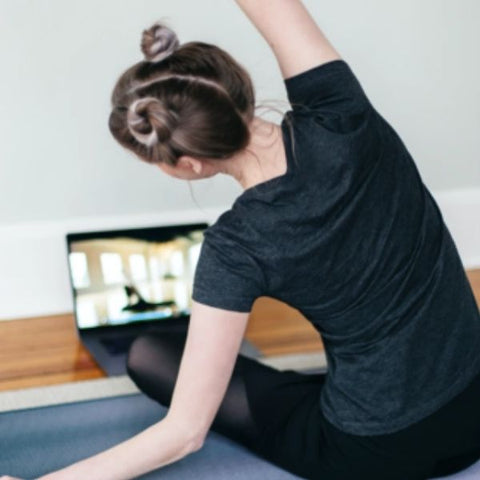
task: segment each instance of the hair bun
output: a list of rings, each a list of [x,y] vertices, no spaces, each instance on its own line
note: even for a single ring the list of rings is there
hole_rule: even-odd
[[[154,63],[161,61],[173,53],[180,45],[176,33],[169,28],[162,24],[157,22],[151,27],[143,32],[141,44],[141,49],[145,56],[146,61]]]
[[[134,138],[140,143],[148,147],[153,147],[159,143],[167,142],[170,138],[177,125],[177,117],[172,111],[166,110],[160,101],[154,97],[144,97],[136,100],[131,104],[127,112],[127,127]]]

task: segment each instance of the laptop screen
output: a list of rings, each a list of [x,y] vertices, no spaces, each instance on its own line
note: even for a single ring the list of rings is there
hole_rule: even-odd
[[[190,314],[193,278],[200,251],[204,231],[209,225],[205,223],[184,225],[155,227],[97,232],[67,233],[68,263],[74,300],[74,308],[77,325],[80,330],[179,317]]]

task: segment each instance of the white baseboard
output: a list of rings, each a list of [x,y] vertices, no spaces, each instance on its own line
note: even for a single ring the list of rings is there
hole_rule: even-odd
[[[480,188],[465,189],[437,192],[431,192],[439,206],[445,221],[453,237],[459,251],[463,264],[466,269],[471,269],[480,268]]]
[[[62,384],[51,385],[13,390],[0,392],[0,413],[5,412],[72,403],[141,393],[138,388],[127,375],[79,381],[74,381]]]
[[[199,210],[177,211],[162,213],[108,217],[79,218],[66,220],[25,223],[0,227],[0,320],[71,312],[73,308],[68,273],[65,238],[67,232],[137,227],[203,221],[213,222],[228,206],[221,208]],[[440,208],[445,221],[455,241],[465,269],[480,268],[480,188],[432,193]]]

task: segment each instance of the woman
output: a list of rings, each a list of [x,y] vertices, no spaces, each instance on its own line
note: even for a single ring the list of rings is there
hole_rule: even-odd
[[[220,172],[234,177],[245,190],[206,233],[194,281],[192,313],[186,338],[180,334],[146,335],[136,340],[129,353],[128,372],[143,392],[170,408],[166,417],[140,434],[104,452],[46,476],[42,480],[78,478],[116,480],[132,478],[175,461],[201,448],[210,428],[237,441],[268,460],[303,478],[329,480],[349,479],[414,480],[450,474],[480,459],[480,316],[453,241],[402,140],[374,108],[350,68],[322,33],[299,0],[236,0],[270,45],[279,63],[292,108],[279,126],[254,116],[254,91],[248,73],[226,53],[215,46],[198,43],[180,45],[172,30],[157,24],[143,34],[142,48],[147,58],[122,74],[112,95],[111,133],[124,146],[173,177],[190,180],[210,177]],[[328,360],[328,375],[277,371],[238,354],[253,301],[261,295],[276,297],[299,309],[322,334]]]

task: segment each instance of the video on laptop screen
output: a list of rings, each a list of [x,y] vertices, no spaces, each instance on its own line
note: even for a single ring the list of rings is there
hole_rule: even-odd
[[[190,314],[193,278],[200,251],[204,231],[209,225],[201,224],[122,230],[103,232],[72,233],[67,235],[68,259],[77,325],[79,329],[85,329],[176,317]]]

